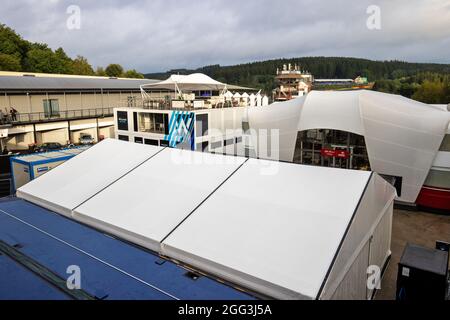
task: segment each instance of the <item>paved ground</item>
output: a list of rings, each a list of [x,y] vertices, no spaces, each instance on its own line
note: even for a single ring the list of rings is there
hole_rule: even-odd
[[[417,211],[410,211],[394,209],[393,226],[392,243],[391,245],[392,255],[390,263],[387,269],[382,282],[382,289],[377,294],[375,298],[378,300],[386,300],[395,299],[397,271],[397,266],[399,262],[405,246],[407,242],[433,248],[435,247],[435,241],[440,240],[450,242],[450,215],[439,215]]]

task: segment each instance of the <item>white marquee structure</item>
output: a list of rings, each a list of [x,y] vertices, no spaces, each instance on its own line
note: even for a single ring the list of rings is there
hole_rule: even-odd
[[[152,250],[164,256],[262,297],[285,299],[367,299],[372,297],[373,292],[367,288],[367,267],[371,265],[384,266],[390,255],[391,223],[395,189],[375,173],[305,166],[285,163],[195,152],[128,143],[116,140],[106,140],[19,189],[17,193],[19,197],[42,206],[103,231]]]
[[[276,103],[264,108],[254,108],[249,110],[248,117],[249,124],[252,129],[278,129],[280,133],[279,154],[280,159],[286,161],[293,161],[297,138],[299,132],[315,129],[328,129],[339,130],[364,136],[371,168],[375,172],[382,174],[402,177],[402,191],[399,200],[414,203],[419,193],[438,152],[449,125],[450,113],[439,107],[422,103],[396,95],[364,90],[360,91],[312,91],[308,95],[286,102]]]
[[[187,75],[172,75],[166,80],[151,84],[141,85],[141,91],[145,96],[145,89],[173,90],[181,94],[185,91],[213,90],[226,91],[227,85],[215,80],[208,76],[204,74],[198,73]]]
[[[228,102],[233,97],[240,100],[241,94],[237,92],[233,95],[229,90],[253,90],[255,89],[240,86],[230,85],[217,81],[206,75],[201,73],[195,73],[188,75],[171,75],[168,79],[154,83],[146,84],[140,86],[141,95],[144,100],[151,100],[152,96],[149,92],[170,90],[175,93],[175,97],[181,97],[187,93],[203,91],[219,92],[220,97],[224,95]],[[226,95],[230,92],[231,96]]]

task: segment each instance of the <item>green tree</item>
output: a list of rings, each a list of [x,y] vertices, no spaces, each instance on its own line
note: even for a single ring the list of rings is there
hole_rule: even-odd
[[[107,75],[104,69],[105,68],[99,67],[97,67],[96,72],[95,71],[96,76],[101,76],[106,77]]]
[[[444,91],[443,103],[446,104],[450,104],[450,81],[447,81],[446,84]]]
[[[412,97],[414,99],[426,103],[433,104],[448,103],[448,101],[445,101],[446,89],[446,85],[442,82],[438,81],[425,80]]]
[[[143,74],[142,74],[138,72],[134,69],[130,70],[129,70],[123,75],[127,78],[133,78],[140,79],[144,79],[144,78]]]
[[[28,50],[29,50],[30,44],[29,42],[24,40],[12,29],[3,24],[0,24],[0,53],[11,55],[15,56],[22,64],[22,61],[25,57]]]
[[[92,67],[89,63],[87,59],[85,57],[78,55],[76,59],[73,60],[72,66],[73,70],[73,74],[80,75],[94,75],[95,73]]]
[[[21,69],[21,62],[19,58],[17,56],[13,55],[6,54],[0,53],[0,70],[3,71],[20,71]]]
[[[68,57],[66,53],[62,48],[59,48],[55,51],[54,56],[54,69],[51,73],[66,74],[72,74],[73,72],[73,63],[72,59]]]
[[[123,75],[124,71],[123,67],[121,65],[117,64],[111,64],[107,66],[105,70],[106,74],[110,77],[119,77]]]
[[[33,46],[33,48],[27,52],[26,60],[25,65],[26,63],[26,70],[31,72],[46,73],[53,73],[59,68],[58,61],[55,60],[55,55],[52,50],[45,46],[38,44]]]

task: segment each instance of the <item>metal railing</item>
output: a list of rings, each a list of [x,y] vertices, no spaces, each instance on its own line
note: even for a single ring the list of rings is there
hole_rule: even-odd
[[[61,111],[54,113],[39,112],[33,113],[23,113],[9,114],[0,118],[0,124],[19,124],[41,122],[55,121],[60,120],[64,120],[81,119],[94,117],[97,118],[105,117],[113,115],[113,107],[109,108],[104,108],[84,109]]]
[[[204,99],[205,103],[202,107],[194,107],[193,101],[185,100],[180,100],[172,99],[168,100],[158,99],[152,100],[145,100],[143,103],[143,109],[156,110],[177,110],[175,111],[183,110],[187,111],[196,110],[214,109],[218,108],[222,109],[223,108],[239,107],[239,104],[231,101],[226,101],[213,103]],[[181,102],[179,107],[175,107],[173,103],[174,102]],[[200,101],[203,99],[197,99]]]

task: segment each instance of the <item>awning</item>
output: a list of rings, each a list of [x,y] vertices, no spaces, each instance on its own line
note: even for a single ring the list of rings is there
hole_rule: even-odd
[[[204,74],[198,73],[188,75],[172,75],[167,79],[163,81],[152,84],[147,84],[140,87],[143,89],[162,89],[171,90],[178,89],[182,91],[189,91],[212,90],[224,90],[227,86],[226,84],[219,82]]]

